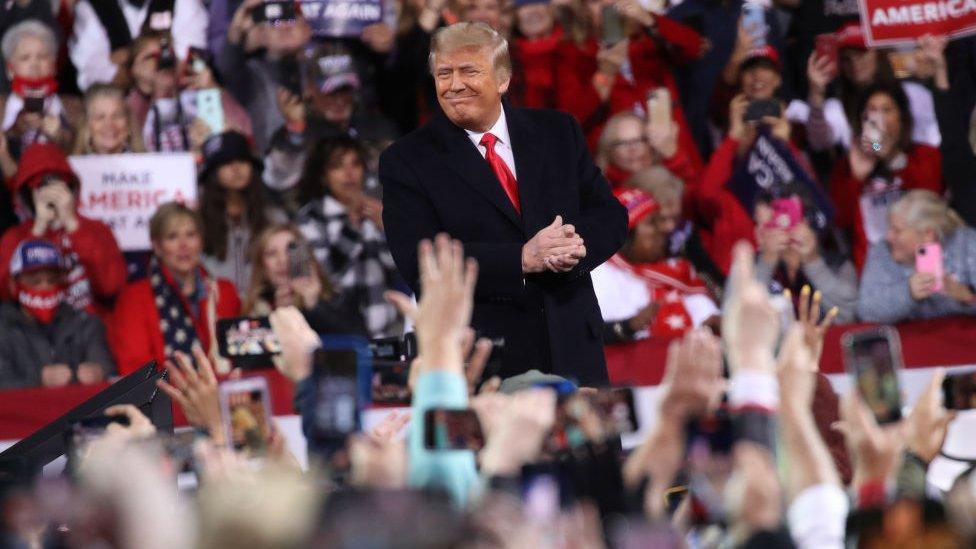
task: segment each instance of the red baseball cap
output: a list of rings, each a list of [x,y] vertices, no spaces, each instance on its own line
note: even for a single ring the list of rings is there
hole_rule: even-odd
[[[838,50],[844,48],[865,50],[868,49],[864,32],[861,26],[858,22],[851,22],[846,24],[836,32]]]
[[[765,60],[770,62],[777,71],[782,69],[781,59],[779,54],[775,48],[768,44],[762,46],[751,49],[740,65],[740,72],[743,66],[744,67],[752,62],[759,60]]]
[[[627,210],[628,216],[628,230],[632,229],[645,218],[655,212],[659,209],[659,205],[651,195],[640,189],[632,188],[621,188],[613,192],[615,196]]]

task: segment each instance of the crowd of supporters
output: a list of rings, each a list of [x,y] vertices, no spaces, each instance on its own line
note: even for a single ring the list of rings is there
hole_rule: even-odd
[[[59,537],[56,543],[131,546],[386,546],[598,546],[614,538],[612,517],[643,515],[646,540],[836,548],[863,526],[878,547],[902,534],[965,547],[976,541],[976,485],[968,472],[935,501],[911,481],[939,452],[949,419],[932,388],[898,427],[878,426],[855,395],[844,399],[839,412],[847,445],[834,440],[811,411],[816,375],[824,324],[888,323],[976,313],[976,39],[924,35],[909,50],[869,46],[853,0],[382,0],[383,17],[353,36],[331,37],[298,11],[280,20],[254,16],[269,4],[260,0],[5,0],[0,9],[0,351],[0,389],[103,383],[149,362],[184,364],[189,356],[209,375],[177,372],[171,384],[198,385],[199,403],[174,390],[190,421],[217,440],[222,420],[209,415],[217,381],[234,367],[218,355],[217,320],[271,315],[292,355],[277,363],[302,393],[309,342],[288,340],[313,333],[392,337],[415,324],[422,355],[412,374],[414,421],[406,444],[398,437],[402,416],[350,441],[349,500],[321,503],[328,486],[294,471],[279,440],[260,475],[218,445],[203,452],[195,522],[173,513],[158,465],[160,451],[126,442],[153,436],[151,425],[133,409],[117,409],[131,424],[96,443],[69,508],[108,505],[99,516],[56,517],[91,538]],[[675,338],[651,437],[625,458],[612,430],[596,422],[585,429],[570,467],[580,496],[544,517],[515,497],[521,468],[552,457],[543,443],[557,410],[555,395],[540,390],[471,396],[487,436],[484,451],[440,454],[424,450],[416,415],[433,406],[467,406],[457,334],[468,326],[463,304],[472,297],[430,272],[418,311],[388,292],[407,290],[387,245],[378,164],[385,147],[439,114],[427,55],[436,30],[459,21],[485,23],[507,38],[513,65],[507,105],[562,110],[576,117],[597,164],[628,213],[629,234],[621,250],[591,273],[609,346],[649,338]],[[109,225],[84,214],[81,180],[69,157],[188,152],[197,167],[197,200],[160,204],[145,227],[152,249],[122,251]],[[687,522],[688,502],[668,490],[695,480],[682,463],[686,420],[714,409],[724,390],[718,336],[724,341],[735,407],[761,402],[778,421],[778,447],[738,440],[725,465],[729,486],[714,488],[724,527],[720,542]],[[776,351],[767,296],[786,296],[808,333],[788,335]],[[51,516],[41,497],[25,491],[12,501],[33,518]],[[7,515],[11,543],[26,543],[36,532]],[[445,489],[447,500],[427,492],[403,495],[405,487]],[[849,523],[845,484],[858,494]],[[447,261],[448,243],[423,252]],[[266,498],[249,507],[242,503],[248,489]],[[937,272],[920,254],[939,253]],[[790,464],[777,481],[777,456]],[[914,506],[892,527],[901,504]],[[735,245],[751,242],[754,256]],[[129,474],[147,479],[127,486]]]

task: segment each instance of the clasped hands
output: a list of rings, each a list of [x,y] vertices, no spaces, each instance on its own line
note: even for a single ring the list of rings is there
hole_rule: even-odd
[[[570,224],[564,224],[561,216],[557,215],[552,223],[538,232],[522,248],[522,270],[524,274],[550,271],[560,273],[567,272],[574,268],[586,255],[586,249],[583,239],[577,234],[574,226]]]

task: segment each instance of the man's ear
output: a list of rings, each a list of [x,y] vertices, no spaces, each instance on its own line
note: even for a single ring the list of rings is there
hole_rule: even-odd
[[[503,80],[499,83],[498,91],[500,95],[504,95],[508,90],[510,85],[511,77],[510,75],[506,75]]]

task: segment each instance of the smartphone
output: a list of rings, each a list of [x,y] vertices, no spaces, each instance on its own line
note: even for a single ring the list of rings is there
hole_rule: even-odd
[[[169,38],[167,37],[160,38],[160,51],[157,64],[157,71],[172,70],[176,68],[176,56]]]
[[[196,91],[196,102],[197,112],[196,116],[208,125],[210,129],[210,135],[222,132],[226,126],[220,90],[216,88],[210,88]]]
[[[863,125],[862,134],[863,140],[867,141],[871,149],[875,154],[880,153],[882,149],[885,130],[885,124],[883,116],[875,112],[867,112]]]
[[[311,274],[310,263],[310,256],[306,246],[301,246],[298,242],[292,241],[287,245],[288,265],[289,277],[293,279],[307,276]]]
[[[611,4],[605,4],[601,10],[601,41],[603,45],[608,47],[616,44],[625,38],[624,33],[623,21],[618,11]]]
[[[425,448],[432,450],[464,450],[479,451],[484,447],[485,441],[479,420],[475,412],[470,409],[431,408],[424,413],[424,440]]]
[[[638,431],[639,427],[634,398],[633,389],[629,388],[615,388],[613,389],[602,389],[590,397],[591,401],[596,405],[605,420],[605,424],[614,432],[618,434],[630,434]]]
[[[43,113],[46,97],[44,96],[25,96],[23,99],[23,111],[29,113],[36,113],[40,114]]]
[[[521,492],[524,512],[529,520],[536,524],[545,524],[550,523],[559,517],[560,511],[572,507],[575,501],[575,497],[570,475],[565,465],[559,462],[529,464],[523,466],[520,477],[521,481]]]
[[[267,442],[271,435],[271,419],[273,415],[268,384],[264,377],[252,377],[244,379],[224,381],[219,386],[219,404],[224,425],[225,437],[230,447],[253,456],[262,455],[267,448]]]
[[[826,57],[835,66],[837,66],[839,50],[838,45],[839,41],[836,33],[826,33],[816,36],[815,41],[815,52],[817,57]]]
[[[655,128],[668,129],[672,122],[672,103],[669,89],[665,87],[661,87],[651,91],[648,95],[647,104],[648,120],[650,125]]]
[[[967,410],[976,408],[976,370],[973,371],[947,374],[942,385],[945,408],[951,410]]]
[[[190,46],[187,53],[186,64],[187,70],[195,74],[199,74],[205,72],[209,66],[210,53],[206,50],[201,48]]]
[[[386,360],[374,358],[372,365],[371,389],[370,396],[373,403],[408,405],[411,403],[412,395],[409,385],[410,361],[404,360]]]
[[[766,22],[765,8],[757,3],[750,2],[743,5],[742,26],[752,38],[754,48],[765,46],[768,30]]]
[[[343,446],[348,435],[361,429],[360,414],[370,401],[372,362],[367,341],[361,337],[343,336],[325,336],[323,340],[323,347],[313,354],[313,373],[315,389],[313,424],[312,432],[315,439],[333,449]]]
[[[229,359],[235,359],[249,357],[268,357],[281,353],[281,344],[272,329],[268,317],[237,317],[218,320],[216,324],[219,355]]]
[[[750,102],[746,109],[743,120],[746,122],[759,122],[764,118],[768,116],[780,118],[782,110],[779,101],[774,99],[760,100]]]
[[[725,509],[723,499],[726,484],[734,469],[733,464],[732,451],[736,440],[734,423],[730,415],[725,410],[692,419],[686,423],[685,430],[687,444],[685,457],[689,491],[691,522],[696,525],[721,524],[725,519]]]
[[[915,268],[917,272],[924,273],[934,274],[935,280],[934,292],[940,292],[944,291],[944,285],[943,283],[944,273],[943,252],[940,243],[928,243],[921,246],[916,250],[915,259]]]
[[[895,422],[901,419],[901,397],[898,374],[902,366],[902,356],[899,337],[896,330],[888,326],[846,332],[842,337],[841,343],[845,366],[855,379],[855,383],[861,396],[880,424]]]
[[[780,229],[789,231],[796,227],[803,219],[803,208],[802,203],[799,197],[793,196],[788,198],[775,199],[771,201],[770,206],[773,212],[771,217],[763,226],[768,229]]]
[[[294,22],[297,18],[296,3],[289,1],[269,1],[261,4],[253,8],[251,12],[253,21],[256,24],[268,23],[270,25],[275,26],[285,22]]]

